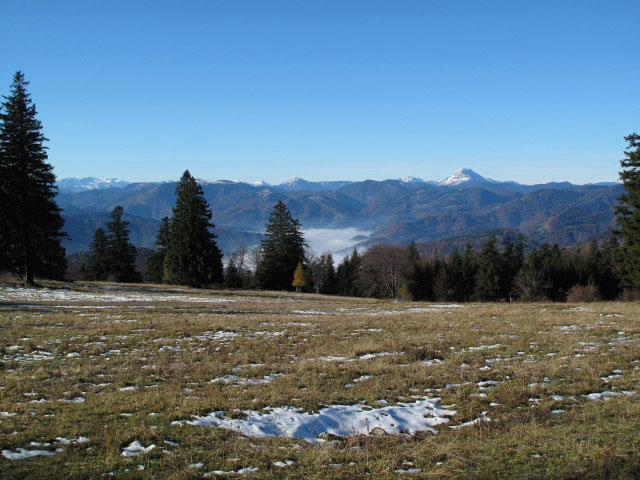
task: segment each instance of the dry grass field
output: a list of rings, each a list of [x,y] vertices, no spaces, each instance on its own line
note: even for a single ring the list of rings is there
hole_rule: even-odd
[[[0,478],[333,478],[472,478],[640,478],[640,303],[432,305],[284,293],[193,290],[169,287],[50,283],[45,290],[0,289]]]

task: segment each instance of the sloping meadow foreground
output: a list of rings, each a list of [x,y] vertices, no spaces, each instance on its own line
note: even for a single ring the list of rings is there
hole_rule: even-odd
[[[296,294],[217,291],[97,284],[50,284],[48,289],[0,288],[0,478],[457,478],[637,478],[640,473],[640,307],[638,303],[429,305]]]

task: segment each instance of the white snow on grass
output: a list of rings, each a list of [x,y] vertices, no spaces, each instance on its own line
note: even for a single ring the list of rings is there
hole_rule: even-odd
[[[376,353],[372,353],[363,355],[359,357],[359,360],[367,360],[380,357],[389,356],[393,356],[402,354],[402,352],[378,352]]]
[[[482,422],[489,422],[493,420],[487,416],[488,412],[487,411],[483,411],[482,413],[481,411],[481,416],[475,419],[458,425],[450,426],[449,428],[453,429],[457,429],[473,425],[478,424]]]
[[[66,301],[79,302],[153,302],[169,302],[173,301],[177,302],[196,303],[220,303],[235,302],[235,299],[230,299],[207,296],[173,295],[166,295],[152,292],[144,294],[140,293],[121,293],[117,294],[109,293],[90,293],[81,291],[62,289],[59,290],[27,288],[15,288],[7,287],[5,288],[0,288],[0,296],[4,300],[19,301],[47,301],[62,302]]]
[[[444,363],[443,360],[435,358],[435,359],[426,360],[419,362],[422,364],[426,366],[430,366],[439,365],[443,363]]]
[[[498,348],[504,346],[501,344],[494,344],[492,345],[484,345],[468,347],[469,352],[470,351],[475,351],[489,349],[493,349]]]
[[[58,449],[54,451],[38,450],[28,450],[21,448],[17,448],[15,452],[10,450],[2,450],[2,456],[7,459],[12,461],[19,460],[39,456],[52,456],[63,451],[63,449]]]
[[[73,397],[75,398],[65,399],[60,399],[59,401],[67,403],[72,404],[82,403],[85,402],[85,398],[83,397]]]
[[[310,442],[315,442],[320,434],[326,433],[341,436],[356,434],[369,435],[373,430],[382,431],[388,434],[395,434],[404,432],[412,434],[419,431],[437,432],[433,427],[450,421],[448,417],[455,415],[455,411],[438,406],[439,398],[426,398],[410,403],[399,403],[398,405],[373,408],[361,405],[338,405],[326,407],[315,413],[306,413],[295,407],[286,407],[270,408],[268,413],[246,410],[244,419],[227,418],[224,411],[213,412],[205,416],[194,416],[192,420],[176,421],[172,423],[225,428],[236,431],[244,435],[256,437],[289,437],[300,438]]]
[[[628,395],[633,395],[637,392],[633,391],[624,391],[620,392],[608,391],[592,393],[582,396],[590,400],[596,401],[601,400],[605,400],[611,397],[625,395],[630,396]]]
[[[372,375],[363,375],[359,377],[353,380],[352,379],[352,383],[347,383],[345,386],[345,388],[353,388],[357,382],[358,383],[364,381],[373,377]]]
[[[153,444],[145,448],[140,442],[136,440],[126,447],[124,447],[122,452],[122,456],[134,456],[147,453],[154,449],[156,446]]]
[[[202,477],[207,477],[222,475],[244,475],[258,471],[258,467],[246,467],[235,471],[227,471],[217,470],[210,472],[205,473]]]
[[[237,376],[232,374],[212,379],[209,383],[223,383],[241,385],[257,385],[270,383],[280,377],[284,376],[284,374],[278,373],[279,374],[266,375],[261,378],[245,378]]]
[[[63,437],[59,437],[55,438],[55,442],[63,445],[78,444],[82,444],[89,443],[90,441],[89,437],[80,436],[79,437],[70,439],[67,439]]]
[[[330,361],[347,361],[348,359],[347,357],[341,356],[324,356],[326,357],[321,357],[317,359],[319,360],[332,362]]]

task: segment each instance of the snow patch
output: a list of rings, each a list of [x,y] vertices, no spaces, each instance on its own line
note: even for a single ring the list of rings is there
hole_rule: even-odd
[[[356,434],[368,435],[374,431],[381,431],[387,434],[395,434],[405,432],[412,434],[419,431],[430,431],[436,434],[435,426],[449,422],[449,417],[455,415],[455,411],[438,406],[439,398],[425,398],[411,403],[399,403],[398,405],[373,408],[361,405],[338,405],[326,407],[315,413],[306,413],[295,407],[286,407],[270,408],[268,413],[261,413],[257,411],[246,410],[244,419],[227,418],[224,411],[213,412],[205,416],[194,416],[193,420],[177,421],[172,423],[225,428],[253,437],[289,437],[300,438],[310,442],[316,442],[319,435],[325,433],[341,436]]]

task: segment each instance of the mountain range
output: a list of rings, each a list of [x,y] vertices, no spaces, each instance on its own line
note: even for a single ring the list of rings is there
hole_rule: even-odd
[[[531,245],[545,242],[571,245],[606,236],[614,225],[613,207],[623,191],[622,184],[610,183],[579,185],[563,182],[529,185],[491,180],[469,169],[459,169],[447,178],[436,181],[407,176],[394,180],[337,181],[315,182],[294,178],[279,185],[270,185],[263,182],[248,183],[225,180],[212,181],[200,180],[206,198],[213,212],[219,244],[227,252],[241,245],[251,246],[258,243],[274,204],[279,200],[284,201],[294,217],[299,219],[304,229],[359,229],[364,233],[354,239],[354,243],[364,247],[377,243],[440,242],[448,239],[482,237],[489,231],[524,233]],[[91,177],[83,179],[60,179],[57,200],[66,221],[65,228],[72,238],[64,243],[69,253],[87,249],[95,229],[104,225],[110,211],[117,205],[122,205],[130,225],[132,241],[139,246],[153,247],[156,231],[162,217],[169,216],[174,205],[176,182],[145,182],[131,183],[116,179],[101,179]]]

